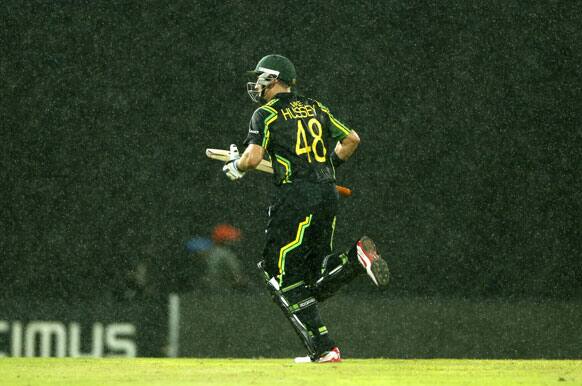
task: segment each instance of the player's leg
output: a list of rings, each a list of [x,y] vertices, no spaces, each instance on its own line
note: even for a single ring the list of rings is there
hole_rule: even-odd
[[[323,301],[332,296],[342,287],[353,280],[357,275],[356,265],[350,264],[347,252],[342,252],[332,253],[336,219],[333,212],[331,213],[322,210],[318,219],[316,219],[314,226],[318,230],[319,241],[315,247],[313,262],[314,266],[312,270],[313,276],[310,282],[314,294],[318,301]]]
[[[381,256],[374,242],[368,236],[362,236],[356,243],[348,253],[348,256],[357,257],[357,260],[360,266],[364,270],[375,285],[379,287],[384,287],[388,285],[389,279],[389,269],[387,263]]]
[[[266,285],[272,297],[272,299],[280,308],[287,317],[295,331],[307,350],[310,358],[316,358],[316,350],[312,339],[312,335],[304,323],[299,318],[299,317],[292,312],[291,303],[282,293],[278,282],[275,277],[270,277],[270,274],[264,270],[264,261],[258,263],[259,270],[264,273]]]
[[[389,281],[389,269],[387,263],[381,256],[374,242],[368,236],[362,236],[348,251],[331,254],[325,257],[322,262],[321,275],[316,282],[314,288],[320,301],[329,297],[344,285],[351,281],[360,274],[366,273],[374,284],[378,287],[386,287]]]
[[[334,241],[334,237],[336,224],[337,201],[332,198],[323,202],[318,210],[318,216],[314,221],[314,229],[319,239],[317,243],[313,245],[314,251],[314,255],[318,257],[313,260],[315,265],[312,270],[314,274],[310,282],[315,296],[319,301],[323,301],[334,295],[338,290],[353,280],[361,271],[358,266],[355,250],[343,251],[332,253]]]
[[[326,327],[322,320],[319,312],[318,303],[308,286],[301,281],[286,287],[280,287],[278,281],[273,277],[267,280],[267,286],[271,293],[273,301],[276,303],[286,316],[307,350],[309,355],[310,361],[316,361],[334,348],[335,344],[329,335]],[[270,275],[266,274],[265,278]]]
[[[355,266],[350,263],[346,252],[339,252],[325,256],[321,264],[320,274],[317,279],[312,285],[313,292],[318,301],[322,302],[331,297],[340,289],[353,280],[359,274]]]
[[[313,295],[311,288],[308,284],[311,270],[311,251],[314,238],[312,223],[314,215],[310,214],[293,215],[291,210],[272,212],[267,235],[267,243],[264,253],[265,263],[263,267],[265,271],[269,289],[275,302],[283,311],[302,340],[312,358],[318,358],[333,348],[334,344],[319,314],[318,301]]]
[[[314,223],[314,228],[318,229],[321,240],[317,245],[314,255],[324,256],[321,260],[317,276],[311,283],[314,294],[318,301],[323,301],[334,295],[338,290],[350,282],[360,274],[366,272],[374,284],[379,287],[383,287],[388,284],[389,274],[387,263],[381,257],[374,242],[366,235],[359,240],[347,251],[332,253],[336,219],[333,206],[329,208],[323,208],[322,214]]]

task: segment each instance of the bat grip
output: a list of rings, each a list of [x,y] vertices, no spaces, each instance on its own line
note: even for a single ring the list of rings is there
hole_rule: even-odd
[[[338,185],[336,185],[336,189],[341,197],[350,197],[352,194],[352,190],[346,187]]]

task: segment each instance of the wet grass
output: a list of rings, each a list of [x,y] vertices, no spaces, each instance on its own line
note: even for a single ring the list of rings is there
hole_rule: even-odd
[[[133,385],[319,385],[529,385],[582,385],[582,361],[545,360],[428,360],[350,359],[334,364],[294,364],[291,359],[127,359],[109,358],[105,359],[45,358],[1,358],[0,363],[0,385],[20,386],[39,385],[80,386]]]

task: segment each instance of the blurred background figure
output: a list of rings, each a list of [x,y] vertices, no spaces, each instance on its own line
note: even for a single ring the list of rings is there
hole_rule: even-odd
[[[223,288],[246,288],[248,284],[248,279],[243,270],[242,265],[235,251],[237,244],[242,238],[242,234],[241,230],[229,224],[218,224],[212,229],[211,239],[200,237],[194,237],[186,243],[186,249],[196,255],[194,264],[202,269],[203,273],[201,280],[204,286],[214,289]]]
[[[207,268],[205,280],[211,288],[226,287],[239,288],[243,288],[247,286],[248,280],[244,274],[242,268],[239,258],[234,251],[238,243],[242,238],[242,233],[240,229],[228,224],[217,224],[212,231],[212,238],[213,244],[206,256],[207,264]]]
[[[196,253],[204,253],[208,251],[212,246],[212,242],[209,238],[201,237],[193,237],[193,238],[189,240],[186,244],[186,248],[189,252]]]

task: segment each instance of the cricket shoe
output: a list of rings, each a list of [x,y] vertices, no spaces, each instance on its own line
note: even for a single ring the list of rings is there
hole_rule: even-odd
[[[314,360],[310,356],[302,357],[296,357],[294,361],[296,363],[329,363],[340,362],[342,361],[340,351],[337,346],[331,349],[331,350],[324,353],[318,358]]]
[[[356,245],[358,261],[366,271],[368,275],[375,285],[379,287],[386,287],[389,281],[389,271],[387,263],[380,255],[374,242],[368,236],[363,236],[357,243]]]

